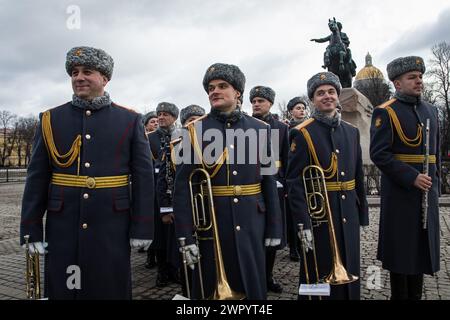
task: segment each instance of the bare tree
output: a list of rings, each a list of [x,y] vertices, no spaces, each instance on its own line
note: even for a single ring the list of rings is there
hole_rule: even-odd
[[[375,107],[380,105],[390,99],[393,93],[391,85],[385,81],[381,78],[380,78],[378,74],[373,73],[368,75],[366,79],[359,80],[355,82],[355,88],[359,90],[371,103]]]
[[[37,117],[33,116],[28,116],[19,120],[20,124],[19,125],[19,134],[21,138],[23,146],[25,159],[24,160],[24,165],[28,165],[31,155],[31,149],[35,133],[39,122]],[[20,163],[20,158],[19,161]]]
[[[287,109],[287,103],[284,99],[283,101],[278,103],[278,108],[280,112],[280,120],[288,120],[289,118],[289,113]]]
[[[437,105],[437,97],[435,93],[435,86],[433,82],[431,81],[429,82],[424,82],[424,88],[422,96],[423,100],[433,105]]]
[[[16,115],[6,110],[0,110],[0,128],[2,137],[0,139],[0,166],[5,166],[6,161],[10,154],[9,146],[8,145],[9,141],[9,137],[11,130],[11,124],[16,120]]]
[[[436,99],[436,105],[441,109],[440,111],[444,119],[442,130],[442,138],[441,151],[443,156],[447,157],[449,153],[450,135],[450,60],[450,44],[446,42],[442,42],[433,46],[431,50],[432,52],[432,57],[429,62],[430,66],[428,73],[428,76],[432,79],[433,85],[433,89]]]
[[[15,163],[13,157],[13,152],[18,150],[17,149],[16,145],[17,146],[19,142],[20,138],[19,137],[19,122],[15,116],[13,125],[8,134],[5,140],[6,140],[6,157],[8,166],[15,165]]]

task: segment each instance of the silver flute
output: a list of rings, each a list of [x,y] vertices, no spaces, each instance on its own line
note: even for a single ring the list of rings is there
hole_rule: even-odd
[[[429,168],[430,148],[429,144],[430,136],[430,119],[426,120],[425,142],[425,151],[423,169],[423,174],[427,176],[429,176]],[[422,196],[422,226],[424,230],[427,229],[427,225],[428,205],[428,189],[427,191],[423,191]]]

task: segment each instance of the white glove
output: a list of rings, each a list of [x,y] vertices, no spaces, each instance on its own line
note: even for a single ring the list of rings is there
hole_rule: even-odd
[[[275,247],[281,244],[281,239],[274,239],[266,238],[265,241],[265,246],[268,247]]]
[[[153,240],[134,239],[133,239],[130,239],[130,246],[133,248],[144,248],[145,251],[147,251],[151,244]]]
[[[195,263],[199,262],[198,261],[198,255],[199,251],[197,245],[193,244],[182,247],[179,248],[180,252],[184,252],[182,251],[185,250],[185,254],[187,266],[188,265],[193,271],[195,267]]]
[[[312,233],[310,229],[304,229],[302,235],[300,231],[299,230],[298,235],[299,239],[304,242],[302,244],[305,249],[306,252],[310,251],[308,250],[313,250],[312,235]]]
[[[33,254],[37,252],[39,255],[43,255],[48,251],[44,249],[48,246],[48,243],[44,242],[31,242],[33,243],[29,243],[29,250],[31,254]],[[26,249],[26,244],[24,244],[23,243],[22,248]]]

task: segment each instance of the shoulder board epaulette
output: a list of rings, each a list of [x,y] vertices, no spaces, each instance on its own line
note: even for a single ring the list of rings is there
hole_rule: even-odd
[[[355,128],[356,128],[358,127],[353,124],[347,121],[343,120],[341,120],[342,122]]]
[[[250,117],[262,123],[267,126],[269,124],[264,121],[260,119],[254,117]]]
[[[185,123],[185,127],[191,126],[192,125],[196,123],[197,122],[202,120],[208,116],[208,114],[206,114],[196,119],[191,121],[186,124]]]
[[[315,121],[315,119],[313,118],[309,118],[311,119],[306,120],[300,124],[295,127],[295,129],[300,130],[306,127]]]
[[[48,111],[50,111],[66,106],[70,106],[71,102],[66,102],[68,103],[65,103],[61,105],[53,107],[47,108],[44,112],[43,110],[42,114]]]
[[[174,139],[170,141],[170,144],[173,146],[177,144],[182,141],[182,137],[176,139]]]
[[[394,103],[394,102],[398,99],[395,98],[391,99],[387,101],[376,108],[383,108],[381,109],[388,107]]]
[[[118,107],[124,109],[133,113],[137,113],[136,111],[131,108],[126,107],[116,104],[118,103],[113,103],[113,105]]]

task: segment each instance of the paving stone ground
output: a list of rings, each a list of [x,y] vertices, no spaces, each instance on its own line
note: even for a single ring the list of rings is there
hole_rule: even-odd
[[[24,276],[25,260],[22,250],[19,246],[19,236],[18,231],[20,216],[21,199],[24,187],[24,183],[0,183],[0,300],[11,300],[24,299]],[[377,199],[371,199],[370,218],[370,226],[361,233],[361,299],[366,300],[388,300],[390,291],[388,273],[381,269],[381,263],[375,259],[378,234],[378,225],[379,211]],[[450,206],[441,206],[441,270],[433,277],[425,275],[424,286],[424,300],[450,300]],[[138,253],[134,251],[131,256],[133,284],[133,299],[142,300],[157,300],[172,299],[175,294],[182,294],[177,284],[171,284],[163,289],[155,287],[156,269],[150,270],[144,268],[146,254]],[[283,285],[284,291],[280,294],[269,293],[268,300],[295,300],[297,296],[299,262],[290,262],[288,249],[278,251],[274,274],[275,278]],[[444,198],[443,202],[448,204],[450,198]]]

